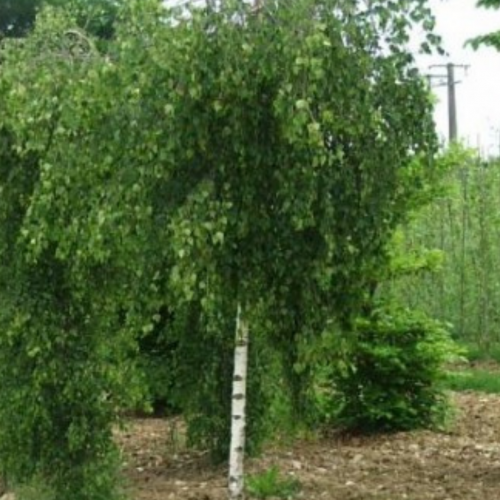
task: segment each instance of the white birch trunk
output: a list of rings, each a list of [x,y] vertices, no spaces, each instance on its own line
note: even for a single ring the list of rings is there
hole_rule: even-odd
[[[245,447],[246,405],[246,395],[249,333],[249,328],[244,313],[242,318],[241,304],[238,304],[236,322],[234,364],[234,370],[232,396],[231,431],[231,436],[229,466],[229,500],[242,500],[244,497],[244,451]]]

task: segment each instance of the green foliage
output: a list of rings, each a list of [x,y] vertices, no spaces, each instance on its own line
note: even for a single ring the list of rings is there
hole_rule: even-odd
[[[480,46],[487,46],[495,48],[496,50],[500,50],[500,30],[475,37],[467,41],[466,45],[471,45],[473,49],[477,50]],[[480,7],[492,9],[500,9],[500,0],[480,0],[477,2],[477,6]]]
[[[441,385],[445,374],[443,364],[457,351],[443,325],[422,315],[405,310],[375,309],[369,318],[358,319],[356,326],[357,339],[353,344],[346,364],[335,368],[331,376],[336,403],[336,421],[347,429],[364,432],[396,431],[430,427],[443,424],[447,408],[447,401]]]
[[[172,365],[168,352],[163,352],[155,356],[148,353],[141,354],[139,366],[144,375],[144,382],[147,387],[147,394],[146,399],[148,403],[148,409],[158,416],[165,415],[171,415],[179,413],[180,409],[175,400],[175,396],[172,389],[175,385],[175,369]]]
[[[0,0],[0,40],[3,36],[10,37],[16,37],[25,36],[34,26],[37,14],[43,6],[60,6],[71,10],[76,14],[79,26],[91,33],[101,38],[110,39],[114,31],[113,25],[117,17],[119,6],[124,0]]]
[[[114,25],[117,19],[121,7],[126,4],[126,0],[43,0],[45,5],[49,5],[57,7],[61,7],[72,11],[79,26],[88,33],[100,39],[108,40],[114,36]]]
[[[2,119],[1,180],[3,196],[0,204],[2,261],[0,294],[2,303],[0,349],[1,368],[0,417],[0,465],[8,479],[15,483],[30,483],[34,477],[43,477],[56,500],[71,498],[82,500],[113,499],[119,494],[116,488],[118,457],[112,441],[112,426],[120,409],[134,404],[140,395],[131,354],[135,352],[135,344],[130,332],[137,326],[123,319],[122,308],[124,293],[112,284],[114,272],[112,266],[103,266],[95,261],[84,269],[77,259],[65,259],[63,250],[54,232],[42,241],[28,228],[36,228],[43,232],[43,217],[49,204],[57,203],[59,212],[64,211],[63,183],[47,179],[51,166],[47,153],[57,134],[59,84],[50,78],[60,74],[73,75],[73,63],[79,59],[62,40],[56,41],[47,33],[60,32],[72,26],[71,19],[49,12],[21,50],[9,44],[2,70]],[[38,87],[38,98],[24,101],[26,86]],[[12,87],[12,77],[17,70],[26,77]],[[90,240],[83,238],[93,251],[98,249]],[[19,120],[11,118],[19,112]]]
[[[291,478],[281,478],[280,476],[279,469],[275,466],[262,473],[249,476],[246,481],[246,490],[253,498],[260,499],[274,498],[291,499],[295,497],[300,492],[300,484],[297,479]]]
[[[119,335],[103,338],[97,334],[103,329],[101,308],[85,304],[85,311],[94,318],[84,320],[75,300],[70,307],[62,298],[54,299],[52,287],[61,286],[52,275],[17,276],[29,285],[29,294],[22,291],[16,293],[2,316],[2,336],[0,342],[0,376],[3,385],[0,394],[0,437],[2,444],[0,463],[8,478],[15,482],[22,482],[34,476],[42,476],[56,491],[56,500],[67,498],[84,499],[114,498],[114,471],[118,463],[111,439],[111,423],[116,420],[115,412],[130,400],[135,387],[130,363],[127,359],[126,340]]]
[[[161,308],[155,316],[153,322],[144,329],[138,343],[139,355],[139,367],[144,377],[144,382],[147,388],[147,398],[149,409],[158,415],[165,414],[177,414],[181,411],[179,400],[180,395],[176,393],[179,360],[177,359],[178,343],[172,331],[179,327],[175,317],[167,308]]]

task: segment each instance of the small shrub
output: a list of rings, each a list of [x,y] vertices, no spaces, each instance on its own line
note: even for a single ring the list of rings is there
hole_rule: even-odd
[[[357,336],[352,348],[348,362],[341,368],[334,368],[333,374],[334,392],[334,414],[337,421],[348,430],[364,432],[397,431],[431,427],[444,424],[448,406],[443,383],[445,376],[443,364],[459,352],[443,324],[411,311],[378,309],[369,318],[359,319],[356,326]]]
[[[248,477],[246,489],[251,496],[258,499],[276,498],[287,499],[294,498],[300,490],[300,484],[298,480],[294,478],[281,478],[277,467],[273,466],[265,472]]]

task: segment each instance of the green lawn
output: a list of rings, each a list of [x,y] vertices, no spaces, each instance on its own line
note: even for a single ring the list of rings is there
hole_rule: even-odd
[[[467,369],[465,370],[449,372],[445,384],[448,389],[456,391],[475,391],[487,393],[500,393],[500,371],[495,372],[479,369]]]

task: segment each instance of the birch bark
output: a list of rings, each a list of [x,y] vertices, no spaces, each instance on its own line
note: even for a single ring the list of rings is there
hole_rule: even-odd
[[[239,303],[237,310],[235,339],[234,368],[232,396],[231,431],[231,436],[229,466],[229,500],[240,500],[244,499],[244,461],[245,439],[246,415],[246,389],[248,357],[249,327]]]

